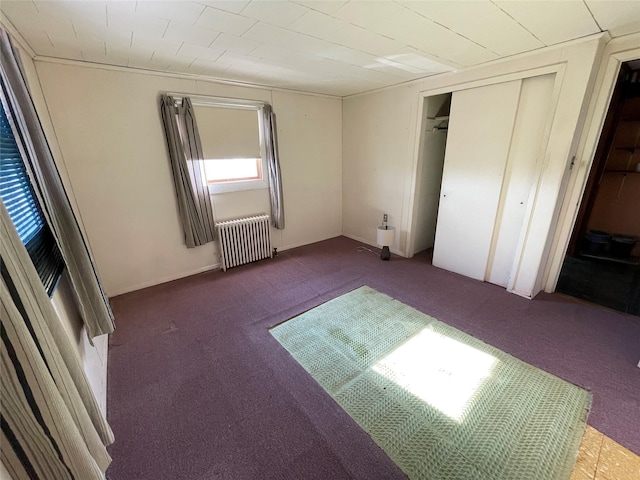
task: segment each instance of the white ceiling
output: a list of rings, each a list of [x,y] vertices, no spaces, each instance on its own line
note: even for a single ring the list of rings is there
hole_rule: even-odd
[[[509,1],[490,0],[404,1],[235,0],[231,1],[64,1],[1,0],[0,9],[37,56],[61,58],[171,72],[185,73],[325,94],[344,96],[444,72],[456,70],[608,30],[614,35],[640,31],[640,0],[608,1],[599,0]]]

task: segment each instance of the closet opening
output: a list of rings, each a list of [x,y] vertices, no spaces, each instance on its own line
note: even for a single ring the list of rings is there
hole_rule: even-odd
[[[429,263],[431,262],[435,236],[444,162],[452,94],[447,93],[424,98],[422,113],[416,187],[415,234],[412,253],[416,254],[421,253]]]

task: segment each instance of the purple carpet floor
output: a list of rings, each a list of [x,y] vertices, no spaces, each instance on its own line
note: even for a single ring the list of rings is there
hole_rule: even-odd
[[[422,254],[408,260],[395,256],[383,263],[377,253],[348,238],[341,237],[279,253],[278,257],[229,270],[206,273],[112,298],[117,327],[110,339],[108,370],[108,418],[117,439],[109,449],[114,461],[107,472],[110,480],[307,479],[393,479],[406,477],[268,332],[270,327],[362,285],[367,285],[536,366],[593,392],[593,402],[588,423],[634,452],[640,454],[640,345],[640,319],[556,294],[539,294],[533,301],[521,298],[493,285],[479,282],[431,266],[429,256]]]

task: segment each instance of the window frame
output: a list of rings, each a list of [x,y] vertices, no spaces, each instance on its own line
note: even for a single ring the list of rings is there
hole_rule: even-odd
[[[261,179],[221,181],[208,182],[203,168],[204,182],[208,185],[209,195],[239,191],[265,189],[269,189],[268,171],[266,149],[266,140],[264,134],[264,119],[263,110],[265,102],[222,97],[208,96],[188,95],[177,93],[167,93],[173,98],[177,105],[180,105],[184,97],[189,97],[194,107],[200,107],[223,108],[255,111],[258,118],[258,130],[261,160],[260,172],[262,177]]]

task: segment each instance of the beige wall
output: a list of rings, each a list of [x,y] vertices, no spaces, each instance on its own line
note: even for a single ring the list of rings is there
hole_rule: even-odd
[[[375,231],[383,212],[391,213],[390,223],[398,228],[397,253],[411,255],[414,223],[416,176],[418,161],[421,106],[423,97],[490,84],[551,73],[558,74],[552,106],[553,118],[540,169],[537,176],[526,219],[526,236],[519,241],[519,263],[515,270],[519,273],[508,289],[525,296],[533,296],[540,287],[542,272],[549,250],[550,236],[554,233],[558,207],[563,197],[564,181],[583,121],[583,116],[593,83],[596,63],[601,53],[603,36],[599,35],[582,41],[514,57],[485,66],[427,78],[422,81],[367,94],[348,97],[343,100],[343,190],[343,234],[374,245]]]
[[[266,101],[272,103],[277,119],[280,158],[283,180],[286,227],[284,231],[273,231],[273,246],[283,249],[336,236],[341,234],[342,104],[340,99],[234,86],[121,69],[110,69],[37,61],[36,66],[52,121],[89,241],[107,294],[112,296],[214,268],[219,264],[216,246],[212,243],[193,249],[186,249],[180,227],[158,105],[158,94],[166,91]],[[217,218],[227,218],[250,213],[269,212],[268,190],[216,194],[212,201]]]

